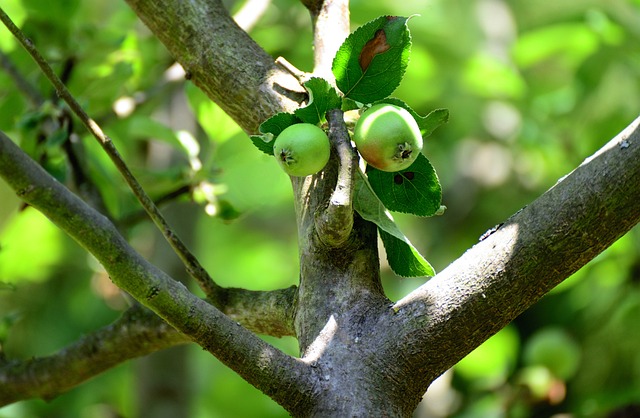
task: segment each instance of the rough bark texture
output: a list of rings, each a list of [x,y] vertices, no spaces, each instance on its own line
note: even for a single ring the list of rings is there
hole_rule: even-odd
[[[21,199],[40,211],[93,255],[102,264],[114,283],[144,305],[151,309],[173,327],[210,352],[249,381],[280,402],[288,401],[300,402],[306,395],[302,392],[295,394],[298,388],[305,388],[298,380],[307,380],[310,373],[299,360],[290,357],[263,341],[211,305],[192,294],[184,286],[150,263],[132,249],[109,220],[90,207],[58,182],[25,154],[5,135],[0,131],[0,174]],[[0,393],[10,392],[12,383],[10,377],[0,374]],[[37,376],[29,376],[35,386],[39,385]],[[40,371],[46,375],[50,371],[43,367]],[[66,377],[64,371],[60,378]]]
[[[243,324],[262,332],[297,335],[303,357],[296,360],[276,351],[211,306],[192,295],[130,249],[113,226],[65,190],[24,155],[4,135],[0,135],[0,174],[24,200],[43,212],[103,262],[114,281],[190,339],[197,342],[296,416],[410,416],[430,382],[612,243],[640,221],[640,119],[537,200],[509,219],[503,226],[417,290],[393,305],[385,296],[380,285],[376,227],[360,218],[352,211],[350,182],[356,168],[354,151],[344,137],[345,130],[340,111],[329,114],[332,156],[328,167],[317,175],[293,179],[299,235],[301,271],[299,288],[253,295],[239,303],[243,290],[229,290],[219,303],[223,311],[243,318]],[[289,110],[298,104],[273,79],[274,74],[292,82],[296,80],[278,70],[267,55],[232,22],[217,0],[194,0],[190,2],[128,0],[133,9],[184,66],[194,80],[248,132],[254,132],[258,124],[276,111]],[[0,393],[15,394],[1,399],[4,403],[30,396],[52,396],[60,392],[27,391],[24,382],[37,387],[52,369],[42,368],[25,377],[17,365],[0,364]],[[316,37],[329,30],[345,31],[344,15],[335,30],[330,20],[320,18],[324,6],[339,9],[347,3],[310,1],[305,2],[313,12]],[[141,330],[138,338],[150,338],[151,347],[132,343],[128,358],[164,347],[160,341]],[[318,73],[327,73],[327,56],[316,60]],[[165,331],[176,344],[186,341],[177,331]],[[316,45],[319,53],[329,54],[336,45]],[[75,367],[84,360],[71,359]]]
[[[260,123],[279,111],[293,111],[305,99],[306,94],[296,78],[275,64],[273,59],[259,46],[235,23],[219,0],[203,1],[172,1],[126,0],[140,18],[167,48],[186,71],[188,78],[218,104],[248,133],[256,133]]]

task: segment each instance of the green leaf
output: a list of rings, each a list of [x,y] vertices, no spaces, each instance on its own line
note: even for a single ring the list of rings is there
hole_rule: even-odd
[[[411,39],[407,25],[408,17],[382,16],[364,25],[352,33],[340,47],[333,61],[332,70],[336,80],[337,87],[343,92],[346,97],[361,103],[371,103],[384,98],[393,92],[400,83],[407,67],[410,53]]]
[[[413,246],[405,235],[398,228],[389,212],[378,198],[363,174],[358,170],[354,199],[354,208],[362,218],[377,225],[387,253],[387,259],[392,270],[397,274],[404,277],[432,276],[436,273],[433,268],[428,262]]]
[[[385,247],[388,262],[394,272],[398,275],[404,277],[434,276],[435,272],[433,268],[419,253],[410,243],[386,232],[380,228],[378,228],[380,236]]]
[[[294,112],[297,117],[306,123],[317,124],[325,121],[325,114],[329,109],[341,108],[341,99],[335,89],[325,80],[321,78],[312,78],[303,84],[309,95],[309,100],[307,105],[298,109]]]
[[[388,210],[413,214],[419,216],[432,216],[436,214],[441,206],[442,190],[435,170],[424,155],[420,154],[414,163],[406,169],[398,172],[386,172],[367,166],[367,176],[371,186],[380,200]]]
[[[268,135],[251,135],[250,138],[252,142],[259,150],[268,155],[273,155],[273,136]]]
[[[191,83],[185,83],[185,91],[188,103],[197,119],[198,122],[207,135],[210,140],[220,143],[225,142],[242,131],[239,127],[230,117],[201,90]]]
[[[295,115],[290,113],[281,112],[264,121],[259,127],[260,135],[252,135],[250,138],[254,145],[261,151],[269,155],[273,155],[273,146],[274,140],[283,130],[292,125],[302,121]]]
[[[342,103],[341,109],[346,112],[347,111],[361,109],[364,105],[360,103],[348,98],[343,98]]]
[[[47,137],[45,145],[47,149],[55,149],[60,147],[67,140],[68,136],[68,131],[66,127],[61,127],[56,130],[50,135]]]
[[[395,105],[403,108],[410,112],[418,124],[423,138],[430,135],[440,126],[448,122],[449,118],[449,113],[448,109],[435,109],[425,116],[421,116],[405,102],[397,98],[386,98],[375,103],[386,103]]]
[[[183,147],[179,140],[175,131],[166,125],[153,119],[149,116],[140,114],[133,114],[127,121],[127,133],[129,138],[146,140],[153,139],[167,143],[175,149],[184,153]]]

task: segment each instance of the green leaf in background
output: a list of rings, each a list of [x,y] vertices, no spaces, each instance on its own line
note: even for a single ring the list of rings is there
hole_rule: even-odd
[[[185,85],[185,91],[188,103],[199,124],[205,132],[210,140],[219,143],[225,142],[237,134],[241,133],[240,127],[215,103],[203,92],[190,82]]]
[[[316,125],[325,120],[325,114],[329,109],[341,108],[341,99],[335,89],[324,79],[315,77],[303,83],[309,95],[309,100],[307,105],[298,109],[294,112],[296,116],[304,122]]]
[[[261,151],[268,155],[273,155],[273,146],[274,140],[283,130],[292,125],[302,121],[295,115],[290,113],[282,112],[273,116],[262,123],[259,128],[261,135],[252,135],[250,138],[254,145]]]
[[[435,170],[424,155],[420,154],[414,163],[407,169],[397,172],[386,172],[367,166],[367,175],[370,185],[386,208],[392,211],[413,214],[419,216],[434,216],[441,207],[442,190]]]
[[[126,125],[127,138],[134,139],[147,140],[152,139],[161,141],[169,145],[174,149],[181,152],[186,155],[187,153],[179,140],[175,131],[163,123],[153,119],[151,116],[140,114],[134,114],[124,121],[123,121]]]
[[[425,116],[421,116],[405,102],[397,98],[386,98],[375,103],[383,103],[392,104],[401,107],[410,112],[418,124],[423,138],[430,135],[440,126],[448,122],[449,118],[449,113],[448,109],[435,109]]]
[[[46,149],[56,149],[62,146],[64,142],[68,139],[69,136],[67,127],[61,127],[57,129],[46,138],[45,145]]]
[[[389,264],[392,270],[399,275],[405,277],[434,276],[436,272],[429,263],[413,246],[405,235],[398,228],[389,212],[378,198],[363,174],[358,170],[354,198],[354,208],[362,218],[376,224],[385,247]]]
[[[463,70],[463,74],[462,81],[464,85],[471,93],[480,97],[492,98],[519,99],[523,97],[527,91],[529,87],[525,82],[520,72],[514,66],[504,62],[499,58],[483,52],[476,54],[476,56],[469,58]]]
[[[514,47],[513,52],[516,61],[522,68],[526,68],[543,63],[552,59],[556,59],[565,64],[570,68],[575,68],[596,51],[600,43],[598,35],[589,27],[581,23],[564,23],[531,30],[522,34],[518,39]]]
[[[343,92],[345,97],[363,103],[372,103],[386,97],[394,91],[401,81],[409,61],[411,38],[407,25],[408,17],[382,16],[364,25],[349,35],[336,54],[333,62],[332,69],[338,88]]]

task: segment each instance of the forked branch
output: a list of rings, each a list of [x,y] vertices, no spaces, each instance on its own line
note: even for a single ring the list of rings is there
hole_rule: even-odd
[[[40,211],[93,255],[105,268],[114,283],[150,309],[172,326],[208,351],[249,382],[277,401],[282,403],[310,396],[303,391],[308,388],[310,371],[306,365],[271,346],[208,303],[192,294],[180,283],[174,280],[142,258],[122,237],[111,222],[62,186],[12,142],[7,136],[0,132],[0,175],[22,200]]]
[[[496,231],[470,249],[465,254],[428,282],[395,304],[395,321],[411,326],[396,327],[403,330],[390,347],[390,351],[403,349],[413,354],[405,357],[405,367],[414,369],[417,363],[424,372],[414,375],[415,396],[419,397],[430,382],[536,302],[553,288],[603,251],[640,222],[640,117],[610,142],[535,201],[511,217]],[[407,345],[416,349],[406,350]]]

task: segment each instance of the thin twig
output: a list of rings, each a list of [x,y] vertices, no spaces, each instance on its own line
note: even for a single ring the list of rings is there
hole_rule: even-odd
[[[33,106],[37,107],[41,106],[44,101],[44,97],[38,92],[36,88],[23,77],[7,55],[0,51],[0,65],[13,80],[17,88],[25,94]]]
[[[159,207],[166,203],[173,201],[191,192],[191,185],[183,185],[178,188],[167,193],[161,196],[154,201],[155,205]],[[118,221],[117,224],[120,227],[128,228],[132,226],[145,219],[147,215],[144,211],[137,211],[137,212],[127,215]]]
[[[157,207],[128,168],[112,141],[102,130],[94,120],[90,118],[71,94],[36,48],[33,43],[12,21],[0,6],[0,19],[22,45],[38,65],[46,77],[55,87],[57,95],[62,98],[100,144],[117,168],[140,203],[184,264],[188,272],[198,283],[209,299],[216,300],[220,288],[212,279],[196,258],[189,250],[168,224]]]

